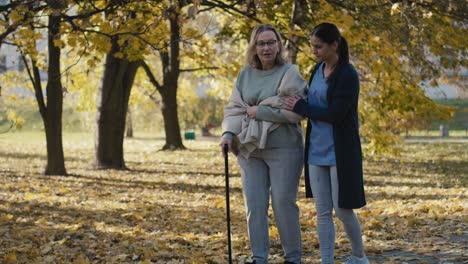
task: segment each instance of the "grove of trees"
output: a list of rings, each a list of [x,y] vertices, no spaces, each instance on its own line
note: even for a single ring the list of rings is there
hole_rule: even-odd
[[[358,69],[362,83],[360,107],[361,134],[374,152],[391,151],[403,131],[426,126],[434,120],[449,118],[453,113],[451,109],[437,104],[425,96],[418,84],[426,79],[435,83],[448,75],[452,78],[465,78],[457,73],[466,66],[468,22],[468,5],[467,1],[447,0],[358,0],[354,1],[322,0],[235,0],[157,0],[153,1],[133,0],[46,0],[12,0],[0,5],[0,48],[9,45],[15,46],[21,54],[26,69],[22,74],[30,79],[27,85],[34,93],[44,125],[47,145],[47,162],[45,175],[66,175],[62,141],[62,118],[64,94],[73,90],[81,106],[96,112],[95,165],[101,168],[126,169],[123,146],[129,103],[135,108],[141,107],[138,100],[131,102],[132,95],[139,91],[159,106],[162,113],[166,144],[163,149],[184,149],[181,135],[180,110],[191,112],[182,114],[192,124],[220,124],[220,107],[229,95],[236,74],[243,65],[243,54],[251,29],[259,23],[272,23],[282,32],[291,62],[298,64],[305,77],[315,63],[308,40],[310,30],[319,22],[328,21],[338,24],[349,43],[353,62]],[[0,110],[2,115],[12,109],[6,102],[14,97],[12,91],[16,84],[8,74],[3,74],[0,93]],[[181,84],[195,90],[200,82],[212,86],[206,98],[181,99]],[[47,39],[47,49],[38,50],[37,41]],[[190,102],[204,107],[192,108]]]

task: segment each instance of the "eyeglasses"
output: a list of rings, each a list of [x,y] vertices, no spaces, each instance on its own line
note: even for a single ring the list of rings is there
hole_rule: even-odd
[[[264,48],[266,46],[271,48],[272,47],[277,43],[277,40],[269,40],[265,42],[263,41],[256,42],[256,47],[259,48]]]

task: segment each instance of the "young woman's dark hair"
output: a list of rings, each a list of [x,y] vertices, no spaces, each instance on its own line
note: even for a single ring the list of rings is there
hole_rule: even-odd
[[[341,36],[340,32],[336,25],[329,23],[321,23],[314,28],[311,33],[311,36],[315,36],[327,44],[331,44],[336,41],[338,44],[337,52],[339,57],[338,64],[337,66],[349,63],[349,55],[348,46],[347,42],[345,38]]]

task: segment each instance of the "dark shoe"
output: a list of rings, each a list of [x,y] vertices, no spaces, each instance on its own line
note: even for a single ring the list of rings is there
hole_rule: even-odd
[[[256,264],[256,260],[246,260],[247,261],[243,263],[247,264]]]
[[[284,264],[296,264],[294,262],[286,261],[285,260]]]

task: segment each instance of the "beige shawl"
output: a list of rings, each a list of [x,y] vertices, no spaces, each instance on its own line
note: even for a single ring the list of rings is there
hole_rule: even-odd
[[[224,119],[222,125],[223,133],[230,132],[234,134],[234,144],[238,144],[241,146],[233,146],[234,149],[238,149],[239,153],[246,158],[256,149],[263,149],[266,145],[268,134],[272,131],[279,127],[280,124],[271,122],[252,119],[247,116],[246,108],[250,106],[243,101],[238,87],[234,86],[229,102],[224,109]],[[304,97],[305,95],[306,81],[302,78],[296,65],[291,65],[284,75],[277,90],[277,95],[265,99],[258,104],[261,105],[267,105],[272,107],[279,108],[284,117],[291,123],[299,123],[303,117],[293,112],[281,108],[280,97],[285,96],[297,95]],[[302,132],[299,125],[298,129]]]

